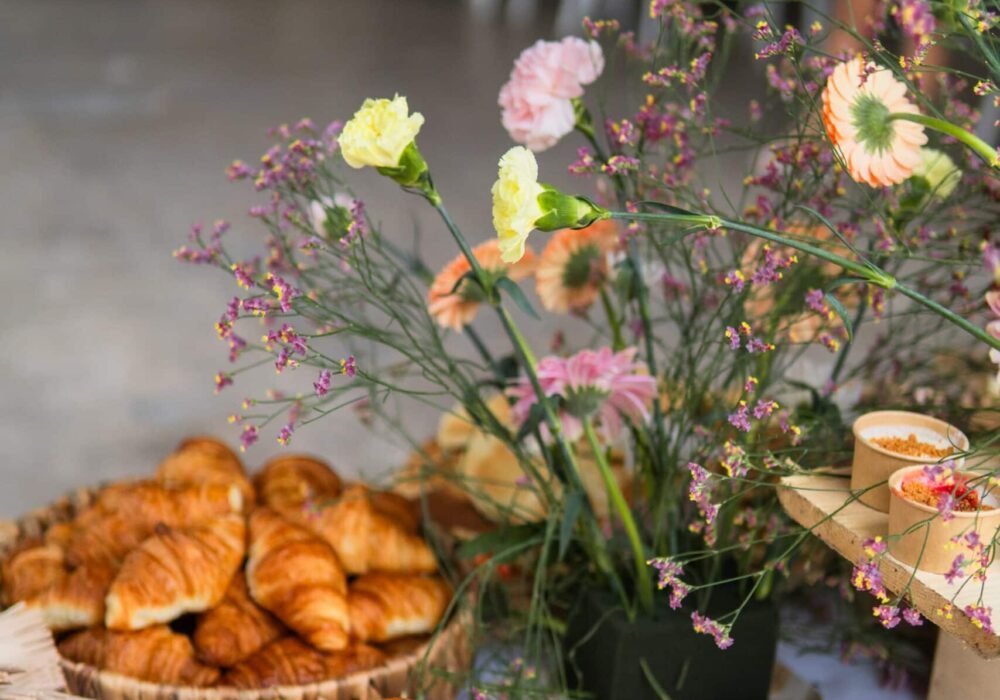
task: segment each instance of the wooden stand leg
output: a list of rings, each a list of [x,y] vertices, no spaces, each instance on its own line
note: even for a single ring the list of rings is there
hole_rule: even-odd
[[[928,700],[952,700],[959,698],[992,697],[994,693],[1000,692],[1000,659],[987,660],[979,656],[951,634],[942,633],[939,638],[935,654],[929,691]]]

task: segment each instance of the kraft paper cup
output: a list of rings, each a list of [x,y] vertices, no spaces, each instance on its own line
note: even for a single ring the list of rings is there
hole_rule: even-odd
[[[851,476],[851,490],[856,491],[880,484],[859,496],[861,502],[884,513],[889,510],[889,489],[886,482],[892,474],[903,467],[938,462],[927,456],[912,456],[889,451],[871,442],[872,438],[889,437],[907,438],[911,434],[915,434],[918,440],[933,444],[938,447],[953,447],[956,452],[967,451],[969,444],[968,438],[960,430],[941,420],[920,414],[902,411],[877,411],[862,415],[852,424],[855,442]],[[956,466],[961,467],[965,459],[955,458]]]
[[[909,500],[902,495],[901,485],[906,476],[923,471],[923,464],[899,469],[889,479],[890,500],[887,547],[890,554],[904,564],[929,572],[940,574],[947,572],[958,555],[965,554],[968,561],[973,558],[971,551],[961,542],[953,544],[952,540],[975,530],[984,542],[990,542],[1000,524],[1000,503],[991,489],[978,488],[983,505],[991,505],[994,509],[971,512],[954,512],[952,518],[945,521],[934,507]],[[976,475],[971,472],[963,472],[965,476]]]

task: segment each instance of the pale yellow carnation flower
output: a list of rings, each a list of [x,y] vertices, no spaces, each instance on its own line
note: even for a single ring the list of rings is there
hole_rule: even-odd
[[[538,182],[538,167],[534,154],[526,148],[519,146],[510,149],[500,160],[498,179],[492,188],[493,204],[493,224],[498,236],[502,260],[507,263],[515,263],[524,255],[526,239],[538,220],[543,214],[537,198],[544,190]]]
[[[962,174],[954,162],[946,153],[930,148],[922,148],[920,152],[920,160],[913,170],[913,176],[919,176],[926,179],[934,196],[945,199],[953,192],[961,180]]]
[[[398,95],[391,99],[366,99],[362,106],[345,125],[339,137],[340,148],[345,161],[353,168],[371,167],[394,168],[399,166],[402,154],[409,144],[413,142],[424,122],[424,117],[419,113],[409,114],[407,99]]]

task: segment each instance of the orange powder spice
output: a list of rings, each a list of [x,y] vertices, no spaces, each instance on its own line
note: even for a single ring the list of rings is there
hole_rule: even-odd
[[[922,457],[943,458],[953,453],[951,447],[939,448],[932,444],[919,441],[915,434],[911,433],[907,438],[893,437],[884,437],[872,438],[871,442],[884,449],[904,455],[916,457]]]

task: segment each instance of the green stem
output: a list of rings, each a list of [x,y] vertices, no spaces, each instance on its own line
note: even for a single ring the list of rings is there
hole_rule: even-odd
[[[994,338],[981,328],[919,292],[903,284],[890,274],[870,263],[862,264],[812,245],[790,238],[785,234],[718,217],[699,215],[634,213],[624,212],[610,212],[610,218],[619,219],[684,223],[704,226],[709,219],[714,220],[718,226],[738,231],[807,253],[837,265],[871,284],[890,290],[895,290],[933,311],[992,348],[1000,351],[1000,339]]]
[[[622,334],[620,321],[615,312],[610,298],[604,285],[600,287],[600,296],[605,313],[612,332],[613,344],[613,348],[616,352],[624,349],[625,345]]]
[[[973,134],[945,120],[920,114],[902,113],[893,113],[889,115],[889,120],[900,120],[912,122],[940,132],[955,138],[967,146],[976,153],[991,166],[995,168],[1000,167],[1000,160],[995,149],[986,142]]]
[[[608,493],[610,504],[622,522],[633,551],[636,570],[636,584],[640,606],[647,612],[653,611],[653,588],[643,546],[638,529],[630,508],[618,484],[606,459],[605,451],[596,434],[592,419],[588,417],[583,420],[584,431],[595,457],[601,477]]]
[[[551,435],[557,446],[576,488],[584,492],[579,469],[573,449],[568,443],[562,430],[561,423],[549,400],[542,390],[537,374],[537,362],[529,344],[506,309],[498,299],[492,304],[499,315],[510,340],[521,360],[525,373],[532,385]],[[624,597],[624,592],[612,565],[595,518],[586,518],[583,526],[585,545],[593,557],[598,567]],[[439,196],[428,200],[438,212],[455,241],[482,284],[487,284],[486,276],[461,232],[450,217]],[[491,289],[488,296],[493,297]]]

